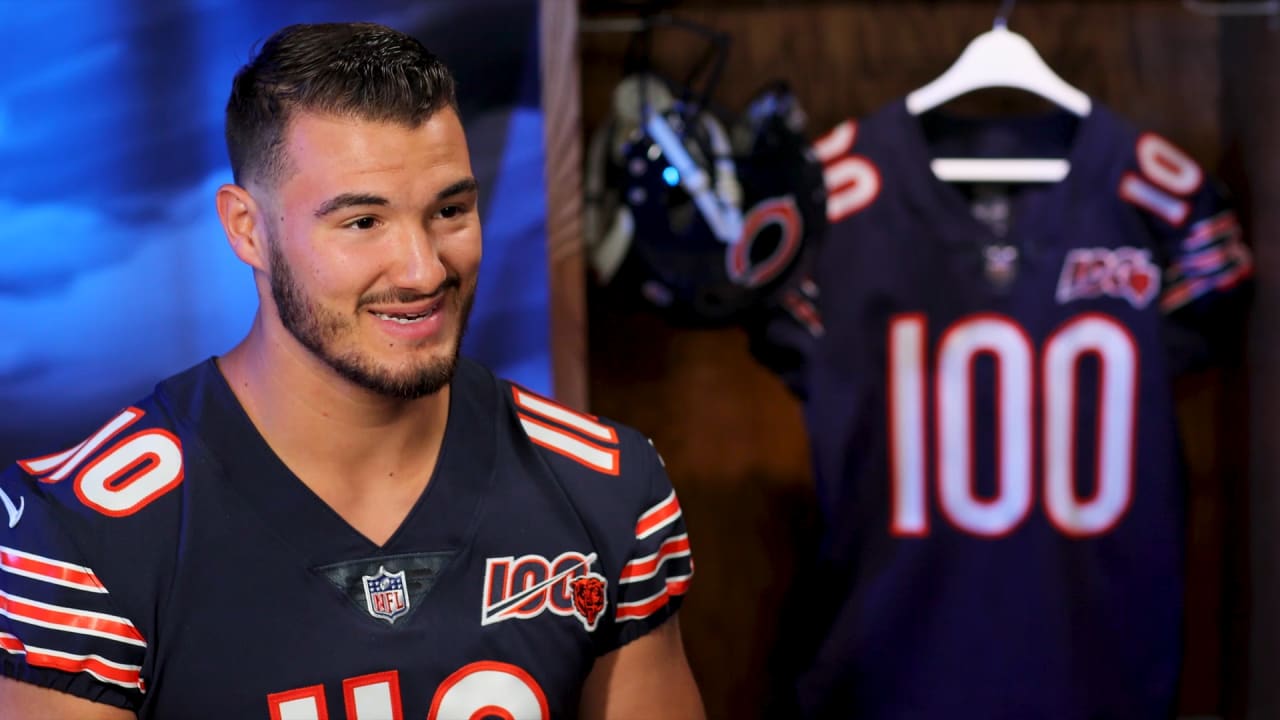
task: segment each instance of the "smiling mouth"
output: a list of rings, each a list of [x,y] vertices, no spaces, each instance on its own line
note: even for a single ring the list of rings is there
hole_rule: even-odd
[[[439,312],[439,305],[436,305],[425,312],[416,314],[402,314],[375,312],[371,313],[380,319],[391,321],[404,325],[415,323],[431,317]]]

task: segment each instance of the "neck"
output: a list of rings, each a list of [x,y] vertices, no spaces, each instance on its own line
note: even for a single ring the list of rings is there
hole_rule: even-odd
[[[344,378],[286,333],[267,333],[260,315],[248,337],[219,360],[219,366],[238,400],[272,449],[302,481],[324,496],[324,486],[341,493],[343,484],[364,491],[383,486],[425,485],[437,458],[447,421],[450,393],[447,386],[438,393],[415,399],[394,398],[371,391]]]

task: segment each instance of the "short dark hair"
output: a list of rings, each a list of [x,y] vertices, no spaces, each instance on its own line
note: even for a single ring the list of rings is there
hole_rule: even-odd
[[[269,37],[254,57],[235,76],[226,110],[225,135],[235,183],[243,185],[251,181],[279,181],[288,170],[283,141],[293,112],[302,111],[397,123],[415,128],[444,106],[457,110],[454,80],[448,68],[416,39],[404,33],[373,23],[292,24]]]

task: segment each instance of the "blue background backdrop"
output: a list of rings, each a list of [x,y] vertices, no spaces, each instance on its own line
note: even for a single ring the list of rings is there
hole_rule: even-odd
[[[397,0],[286,2],[280,0],[52,1],[3,4],[5,39],[0,48],[0,464],[63,448],[95,430],[113,411],[148,393],[157,380],[229,348],[246,333],[257,303],[250,272],[231,253],[217,219],[212,193],[231,178],[222,137],[222,115],[232,76],[261,41],[283,25],[298,22],[370,20],[416,35],[454,69],[481,197],[485,250],[476,305],[464,351],[502,374],[543,392],[550,392],[543,131],[538,74],[537,0]]]

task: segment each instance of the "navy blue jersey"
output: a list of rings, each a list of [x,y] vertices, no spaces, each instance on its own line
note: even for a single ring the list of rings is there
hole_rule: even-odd
[[[912,117],[900,101],[860,121],[843,122],[814,145],[826,168],[831,228],[809,277],[788,292],[761,345],[803,397],[825,532],[817,575],[802,580],[810,614],[820,622],[811,657],[796,686],[810,717],[885,719],[1064,720],[1163,718],[1173,711],[1181,651],[1184,491],[1171,390],[1176,339],[1222,326],[1222,310],[1250,274],[1251,262],[1234,215],[1195,162],[1160,136],[1135,131],[1103,106],[1088,115],[978,123]],[[1071,165],[1062,181],[1016,187],[959,186],[939,181],[931,170],[931,152],[1001,157],[1013,152],[1050,153],[1055,148]]]
[[[693,563],[678,502],[653,447],[633,430],[564,408],[462,360],[453,383],[449,419],[438,462],[425,492],[391,539],[379,547],[358,533],[287,470],[258,433],[211,360],[161,383],[151,397],[119,414],[90,439],[63,453],[24,461],[0,478],[8,523],[0,526],[0,669],[12,678],[135,710],[141,718],[269,718],[276,720],[511,717],[556,718],[576,716],[581,686],[595,659],[652,630],[674,614],[690,581]]]

